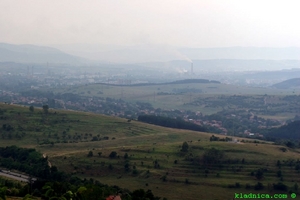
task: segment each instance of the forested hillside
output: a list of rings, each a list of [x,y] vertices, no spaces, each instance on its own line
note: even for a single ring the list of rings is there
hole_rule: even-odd
[[[205,132],[207,132],[207,130],[205,127],[197,125],[193,123],[187,122],[181,119],[175,119],[167,117],[158,116],[152,115],[141,115],[138,117],[138,121],[144,122],[161,126],[173,128],[191,130]]]
[[[300,140],[300,121],[295,121],[288,124],[278,128],[275,128],[268,130],[266,136],[273,138],[289,139],[292,140]]]

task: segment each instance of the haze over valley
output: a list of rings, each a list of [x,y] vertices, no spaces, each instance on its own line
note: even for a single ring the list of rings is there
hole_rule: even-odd
[[[127,1],[37,1],[25,2],[18,0],[0,2],[0,199],[117,199],[128,200],[205,199],[276,198],[297,199],[300,195],[299,188],[300,156],[300,37],[298,1],[213,1]]]

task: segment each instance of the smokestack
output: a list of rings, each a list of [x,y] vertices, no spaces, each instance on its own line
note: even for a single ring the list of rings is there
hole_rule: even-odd
[[[193,73],[193,63],[191,63],[191,76]]]

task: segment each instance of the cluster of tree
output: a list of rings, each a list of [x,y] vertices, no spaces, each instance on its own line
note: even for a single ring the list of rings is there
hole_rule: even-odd
[[[201,93],[203,92],[202,89],[194,88],[176,88],[171,91],[174,92],[176,94],[191,93]]]
[[[189,148],[189,146],[187,142],[183,142],[181,150],[183,152],[188,152]]]
[[[34,149],[29,149],[21,148],[14,146],[10,146],[8,147],[0,147],[0,166],[4,167],[8,169],[14,169],[19,171],[24,172],[32,176],[47,180],[55,180],[60,181],[65,179],[66,174],[62,172],[58,172],[57,167],[55,166],[49,167],[47,157],[44,158],[41,154]]]
[[[186,79],[184,80],[180,80],[168,83],[169,84],[182,84],[197,83],[216,83],[220,84],[220,82],[218,81],[210,80],[212,81],[205,79]]]
[[[120,99],[107,98],[95,97],[90,101],[90,97],[72,93],[54,94],[53,92],[47,91],[43,92],[35,90],[28,91],[24,91],[20,94],[23,96],[26,96],[38,98],[48,99],[42,104],[30,104],[33,106],[40,107],[44,104],[48,104],[49,108],[64,108],[77,110],[81,110],[100,113],[109,115],[113,115],[122,111],[125,113],[126,112],[125,116],[119,116],[122,117],[128,117],[128,116],[136,118],[136,114],[138,111],[141,103],[137,102],[137,104],[132,103],[128,103]],[[68,102],[72,104],[64,104],[61,102]],[[150,103],[147,107],[153,109]],[[25,103],[20,102],[21,105]],[[27,103],[24,104],[28,105]]]
[[[281,182],[277,182],[279,183],[273,183],[272,186],[271,185],[267,187],[272,187],[274,190],[281,191],[288,191],[288,189],[290,189],[289,191],[291,193],[297,193],[298,191],[298,187],[299,187],[297,183],[294,184],[292,188],[291,186],[290,188],[288,186]],[[245,185],[245,189],[252,189],[252,188],[256,190],[263,190],[265,187],[266,186],[262,184],[264,183],[258,182],[254,185],[247,184]],[[229,183],[228,188],[240,188],[243,186],[238,182],[234,184],[230,184]]]
[[[88,180],[86,179],[82,180],[76,177],[72,177],[67,181],[41,181],[39,180],[33,183],[29,184],[23,186],[19,184],[17,186],[14,182],[6,181],[3,185],[0,181],[0,198],[4,200],[6,199],[6,195],[12,196],[25,197],[22,199],[35,199],[38,197],[47,200],[55,200],[53,199],[62,200],[104,200],[111,196],[115,196],[119,195],[122,200],[158,200],[161,198],[154,195],[150,189],[146,191],[142,189],[138,189],[132,192],[126,189],[119,188],[118,186],[110,186],[102,184],[99,182],[92,179]]]
[[[214,120],[223,122],[222,123],[222,127],[226,128],[226,131],[227,129],[229,135],[238,135],[246,130],[248,130],[252,132],[257,132],[261,133],[262,131],[263,130],[256,128],[263,125],[267,126],[278,125],[279,125],[278,122],[263,119],[255,116],[254,116],[252,120],[250,115],[246,112],[228,111],[223,110],[215,114],[209,115],[203,117],[202,120],[206,120],[210,121]],[[217,129],[213,127],[209,127],[210,132],[217,133],[219,133]],[[245,135],[240,135],[243,136]]]
[[[154,110],[153,106],[149,103],[145,102],[141,102],[137,101],[136,104],[139,109],[144,110]]]
[[[21,171],[38,178],[37,180],[22,187],[20,184],[14,184],[9,181],[2,181],[0,178],[0,199],[6,199],[6,195],[26,197],[23,199],[31,199],[32,196],[41,197],[42,199],[77,200],[103,200],[112,195],[121,195],[122,200],[137,200],[142,199],[157,200],[161,198],[154,196],[151,190],[145,191],[143,189],[139,189],[132,192],[128,190],[113,186],[104,185],[99,182],[92,179],[88,180],[84,179],[84,180],[69,175],[59,171],[55,166],[49,167],[48,164],[47,157],[45,158],[38,152],[34,149],[29,149],[19,148],[15,146],[9,146],[11,147],[0,148],[0,165],[11,170],[13,169]]]
[[[205,79],[185,79],[183,80],[179,80],[171,82],[163,83],[145,83],[133,84],[129,85],[132,87],[137,86],[142,86],[159,85],[167,85],[178,84],[182,84],[199,83],[216,83],[220,84],[220,82],[218,81],[210,80],[212,81]],[[106,84],[100,83],[104,85],[108,85],[110,84]],[[113,84],[116,85],[118,84]]]
[[[227,141],[225,142],[229,141],[232,141],[232,138],[227,137],[223,138],[221,138],[213,135],[210,137],[210,141]]]
[[[287,139],[300,140],[299,129],[300,125],[300,121],[295,121],[283,126],[282,126],[278,128],[273,128],[269,130],[265,133],[265,136],[269,137],[271,139],[279,138],[283,139]]]
[[[187,122],[181,119],[175,119],[167,117],[151,115],[139,115],[138,120],[144,122],[161,126],[173,128],[182,129],[192,130],[196,131],[207,132],[207,129],[204,127],[197,125],[193,123]]]
[[[2,130],[5,131],[10,131],[14,130],[13,126],[12,126],[9,124],[3,124],[2,126]]]
[[[203,162],[204,164],[208,164],[212,165],[213,164],[217,164],[222,162],[222,158],[224,157],[224,152],[218,149],[214,148],[209,148],[211,149],[208,149],[204,152],[203,157]]]

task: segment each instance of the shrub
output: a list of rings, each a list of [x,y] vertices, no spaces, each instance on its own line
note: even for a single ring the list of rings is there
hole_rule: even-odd
[[[90,157],[94,156],[93,155],[93,152],[91,151],[90,150],[87,156]]]
[[[277,177],[281,177],[282,175],[282,171],[280,170],[278,171],[277,172]]]
[[[189,184],[189,182],[190,184],[189,179],[186,178],[185,180],[185,184]]]
[[[117,152],[113,151],[112,151],[109,156],[111,158],[113,158],[117,157]]]
[[[111,171],[113,168],[112,163],[111,165],[110,163],[108,167]]]
[[[220,162],[220,159],[221,161],[224,155],[225,154],[221,151],[217,149],[213,148],[210,149],[205,151],[204,155],[203,156],[203,160],[205,163],[214,164]]]
[[[286,152],[288,150],[286,148],[282,147],[279,149],[283,152]]]
[[[133,175],[137,175],[138,174],[138,170],[137,169],[133,169],[132,173]]]
[[[254,187],[255,190],[262,190],[264,187],[262,183],[260,182],[258,182]]]
[[[274,191],[275,190],[287,191],[288,187],[284,184],[280,182],[276,184],[273,184]]]
[[[182,145],[181,151],[183,152],[187,152],[189,147],[188,143],[186,142],[185,141]]]
[[[262,169],[258,169],[256,172],[255,177],[259,180],[261,180],[263,177],[263,170]]]

